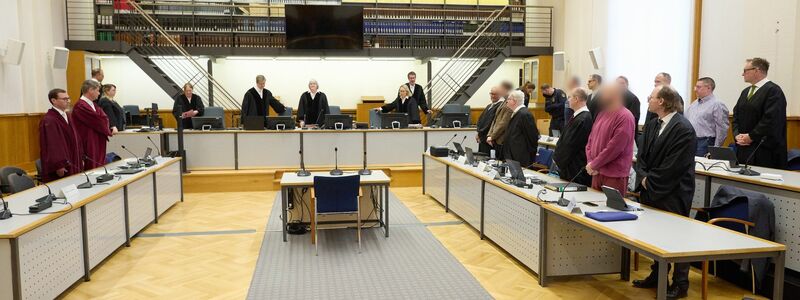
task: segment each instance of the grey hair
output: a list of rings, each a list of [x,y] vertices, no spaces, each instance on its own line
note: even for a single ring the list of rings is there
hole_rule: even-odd
[[[81,87],[81,91],[80,89],[82,95],[84,94],[91,89],[98,89],[100,88],[100,84],[96,81],[89,79],[91,80],[86,80],[82,83]]]
[[[523,103],[520,101],[524,101],[524,94],[523,92],[518,90],[514,90],[509,94],[509,98],[513,98],[519,103]]]
[[[256,76],[256,80],[257,84],[259,82],[265,82],[266,80],[265,76],[263,75],[258,75]]]
[[[318,86],[316,87],[319,87],[319,85],[316,79],[310,79],[308,83],[308,85],[311,85],[312,83]]]

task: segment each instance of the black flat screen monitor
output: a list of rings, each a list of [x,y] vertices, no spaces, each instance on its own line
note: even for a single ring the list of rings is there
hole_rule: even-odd
[[[408,128],[409,122],[409,118],[408,114],[404,113],[381,113],[380,116],[381,124],[381,128],[386,129],[393,129]]]
[[[353,6],[343,5],[339,6],[321,5],[285,5],[286,35],[286,49],[316,50],[323,49],[363,50],[363,8],[359,6]]]
[[[267,118],[267,129],[274,130],[290,130],[295,129],[295,123],[291,116],[271,116]]]
[[[352,116],[348,115],[339,115],[329,114],[325,116],[324,121],[322,128],[327,129],[334,129],[338,130],[347,129],[352,129]]]
[[[519,162],[514,160],[508,159],[506,161],[509,170],[512,180],[525,182],[524,172]]]
[[[469,126],[468,119],[469,121],[469,114],[465,113],[444,113],[441,120],[441,127],[448,128],[460,128]]]
[[[243,129],[246,130],[264,130],[265,128],[266,121],[264,116],[245,116],[244,115],[242,125],[243,123]]]
[[[219,130],[224,129],[223,126],[222,117],[207,117],[192,117],[192,125],[193,129],[198,130]]]
[[[728,147],[709,147],[709,152],[710,154],[708,158],[718,160],[726,160],[730,163],[730,168],[739,168],[738,160],[736,154],[732,148]]]

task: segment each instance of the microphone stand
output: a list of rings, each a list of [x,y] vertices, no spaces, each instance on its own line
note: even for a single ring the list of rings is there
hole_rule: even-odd
[[[4,210],[0,211],[0,220],[4,220],[12,217],[12,213],[11,212],[8,208],[8,204],[5,200],[2,195],[2,193],[0,193],[0,200],[2,203],[3,209]]]
[[[87,155],[85,155],[84,158],[102,166],[105,170],[105,174],[103,174],[97,177],[96,180],[97,183],[101,183],[109,181],[113,179],[115,177],[111,174],[109,174],[107,169],[105,165],[101,164],[96,161],[92,159]]]
[[[300,132],[300,150],[299,152],[301,160],[300,165],[300,170],[295,174],[299,177],[305,177],[310,176],[310,172],[309,171],[305,169],[304,162],[304,156],[303,151],[304,147],[303,142],[303,134],[304,133]]]
[[[580,172],[573,177],[562,189],[561,194],[558,200],[557,204],[560,206],[564,206],[564,207],[568,206],[569,202],[569,200],[565,199],[564,196],[567,187],[574,182],[577,178],[579,176],[585,171],[585,168],[582,168]]]
[[[343,175],[343,171],[338,168],[338,147],[336,147],[335,150],[335,167],[334,169],[330,171],[330,175],[334,176],[338,176]]]
[[[366,132],[367,131],[363,132],[363,145],[364,149],[363,154],[363,169],[358,172],[359,175],[370,175],[372,174],[371,170],[367,169],[367,149]]]
[[[759,143],[752,153],[750,155],[746,161],[745,166],[737,172],[741,175],[748,176],[758,176],[761,174],[760,173],[751,169],[749,165],[755,154],[759,148],[763,143],[766,140],[766,136],[764,136]]]
[[[93,186],[87,173],[83,171],[82,172],[85,176],[87,180],[87,181],[77,186],[78,189],[85,189],[92,188]]]

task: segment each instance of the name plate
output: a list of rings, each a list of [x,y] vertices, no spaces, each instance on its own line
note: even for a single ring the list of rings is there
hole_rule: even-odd
[[[70,184],[61,189],[60,195],[57,196],[62,197],[64,197],[66,202],[72,202],[77,201],[78,198],[80,194],[75,184]]]
[[[483,162],[479,162],[478,165],[478,170],[482,171],[486,171],[487,169],[487,164],[486,164]]]
[[[574,196],[569,198],[569,203],[566,210],[573,214],[581,214],[582,212],[580,208],[577,205],[578,202],[575,200]]]
[[[460,156],[457,158],[457,162],[462,163],[460,164],[465,164],[466,162],[466,157],[464,156]]]

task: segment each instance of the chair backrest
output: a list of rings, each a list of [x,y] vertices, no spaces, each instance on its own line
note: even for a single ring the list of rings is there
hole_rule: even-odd
[[[547,167],[550,168],[552,164],[552,158],[554,151],[555,150],[543,148],[538,148],[538,152],[536,158],[536,163]]]
[[[204,113],[203,116],[206,117],[222,117],[222,124],[223,128],[227,128],[225,117],[225,113],[223,108],[221,107],[215,106],[213,107],[209,106],[204,109]]]
[[[446,104],[441,108],[441,113],[470,113],[469,108],[469,106],[460,104]]]
[[[291,107],[285,107],[285,111],[279,115],[282,116],[289,116],[291,117],[293,113],[293,108]]]
[[[749,205],[747,197],[742,196],[734,199],[727,204],[722,206],[711,208],[705,208],[704,210],[708,213],[709,219],[722,218],[732,218],[750,222],[749,213]],[[717,222],[715,225],[739,232],[745,232],[744,226],[738,223],[726,222]]]
[[[352,175],[350,176],[339,176],[335,177],[319,176],[314,176],[314,184],[317,212],[322,213],[353,212],[358,211],[358,199],[360,180],[360,175]]]
[[[138,105],[124,105],[122,110],[132,116],[139,116],[140,114],[140,109]]]
[[[42,175],[42,168],[41,159],[37,159],[35,162],[35,165],[37,172],[38,175]]]
[[[0,168],[0,183],[0,192],[5,193],[11,193],[9,177],[11,174],[26,175],[27,173],[23,170],[17,167],[11,166],[8,166]]]
[[[35,187],[34,181],[31,178],[24,174],[22,175],[14,173],[15,174],[10,174],[8,178],[10,190],[11,193],[17,193]]]
[[[329,106],[329,111],[331,112],[328,114],[336,115],[340,115],[341,113],[341,111],[340,106]]]
[[[791,149],[788,153],[788,169],[793,171],[797,171],[800,170],[800,149]]]

